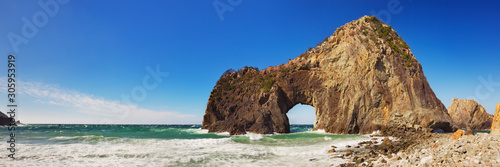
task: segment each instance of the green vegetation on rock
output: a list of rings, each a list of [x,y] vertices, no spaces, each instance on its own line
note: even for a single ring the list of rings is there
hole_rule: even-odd
[[[372,23],[374,26],[374,32],[377,34],[370,34],[370,39],[376,44],[378,44],[378,40],[377,37],[382,39],[387,42],[387,44],[391,49],[395,55],[400,55],[403,60],[406,61],[402,64],[407,67],[411,67],[413,62],[414,61],[412,57],[406,53],[407,52],[402,49],[409,49],[409,47],[407,43],[403,41],[399,35],[394,31],[393,32],[392,27],[391,25],[387,26],[384,26],[381,21],[377,18],[373,16],[370,16],[365,18],[365,22]]]

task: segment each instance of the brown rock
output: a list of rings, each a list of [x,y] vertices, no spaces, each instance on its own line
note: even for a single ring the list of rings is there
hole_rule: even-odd
[[[316,112],[316,118],[313,129],[323,129],[327,132],[340,134],[369,133],[387,127],[397,127],[401,125],[420,126],[424,128],[439,129],[446,131],[452,131],[451,124],[452,120],[441,101],[436,97],[425,77],[421,66],[412,53],[408,46],[390,26],[383,23],[377,18],[366,16],[338,28],[332,36],[326,38],[321,44],[283,65],[271,67],[260,71],[256,68],[246,67],[237,71],[228,71],[220,77],[210,95],[203,121],[203,129],[207,129],[211,132],[223,132],[228,131],[232,134],[240,134],[246,131],[257,133],[285,133],[290,132],[289,123],[286,113],[294,106],[300,103],[313,106]]]
[[[349,156],[353,154],[353,151],[351,150],[346,150],[344,154],[344,156]]]
[[[383,146],[388,146],[392,145],[392,141],[387,137],[386,137],[382,140],[384,141],[380,144]]]
[[[451,139],[452,140],[456,140],[460,138],[461,136],[465,135],[465,132],[460,129],[459,129],[454,133],[452,134]]]
[[[465,133],[465,135],[473,135],[474,134],[474,130],[470,127],[472,126],[467,126]]]
[[[492,125],[491,126],[492,120],[490,114],[486,113],[486,112],[483,106],[479,105],[476,101],[472,100],[460,99],[454,98],[450,104],[448,112],[453,120],[454,125],[458,128],[464,129],[465,128],[475,130],[479,130],[490,129]],[[472,133],[472,131],[467,130],[468,134]]]
[[[492,125],[491,129],[490,134],[499,135],[500,133],[500,103],[497,103],[496,110],[494,116]]]
[[[342,156],[338,155],[332,157],[329,159],[340,158],[344,158]]]
[[[333,153],[337,150],[334,149],[332,149],[327,152],[329,153]]]
[[[393,156],[392,154],[388,154],[387,157],[388,158],[390,159],[394,157]]]

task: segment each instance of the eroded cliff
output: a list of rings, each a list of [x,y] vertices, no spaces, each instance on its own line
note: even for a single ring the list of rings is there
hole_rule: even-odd
[[[424,75],[420,63],[416,60],[409,47],[393,29],[373,16],[364,16],[337,29],[332,36],[325,38],[323,42],[283,65],[274,66],[261,71],[255,68],[247,67],[237,71],[228,71],[221,76],[210,95],[203,121],[203,128],[213,132],[219,132],[228,131],[232,134],[243,134],[247,131],[255,133],[289,133],[289,123],[286,113],[295,105],[300,103],[314,106],[316,117],[314,124],[314,129],[323,129],[327,132],[344,134],[349,133],[370,133],[375,130],[391,128],[423,128],[442,129],[446,131],[451,131],[451,118],[442,102],[435,96]]]

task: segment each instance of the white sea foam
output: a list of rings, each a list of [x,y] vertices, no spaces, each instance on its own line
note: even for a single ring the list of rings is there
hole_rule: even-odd
[[[15,161],[10,161],[4,157],[0,158],[2,165],[9,166],[291,166],[327,166],[331,164],[339,164],[347,161],[340,159],[329,159],[332,155],[326,153],[332,144],[338,147],[346,145],[355,145],[358,141],[370,139],[369,137],[357,135],[350,138],[345,138],[325,137],[325,141],[320,142],[308,145],[285,145],[271,146],[267,145],[238,143],[229,138],[179,139],[168,140],[158,139],[127,139],[112,141],[102,141],[97,144],[85,143],[57,144],[16,144],[17,154],[19,159]],[[266,135],[248,133],[244,136],[247,136],[252,140],[262,140]],[[65,140],[70,139],[73,137],[54,137],[53,140]]]
[[[378,131],[373,131],[371,135],[380,135],[381,134],[380,130],[376,130]]]
[[[197,134],[206,134],[208,133],[208,129],[203,129],[200,128],[196,129],[186,129],[181,131],[183,131],[192,133]]]
[[[216,133],[217,135],[230,136],[230,133],[228,132],[220,132]]]
[[[325,134],[329,134],[323,129],[318,129],[316,130],[310,131],[314,133]]]
[[[265,136],[262,134],[249,133],[251,132],[248,133],[244,135],[250,138],[250,140],[259,140],[263,138]]]

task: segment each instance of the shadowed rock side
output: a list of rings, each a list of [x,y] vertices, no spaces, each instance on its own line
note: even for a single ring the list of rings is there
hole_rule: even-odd
[[[375,130],[398,127],[419,129],[421,127],[451,131],[451,119],[445,107],[435,95],[425,78],[420,64],[415,58],[407,45],[390,26],[386,25],[376,18],[371,16],[366,16],[338,28],[332,36],[326,38],[316,47],[307,51],[296,58],[282,65],[271,67],[261,71],[251,67],[246,67],[238,71],[228,71],[221,76],[210,95],[203,121],[203,128],[213,132],[221,132],[228,131],[232,134],[243,134],[247,131],[255,133],[289,133],[289,121],[286,114],[293,106],[300,103],[310,105],[315,108],[316,118],[314,124],[314,129],[323,129],[327,132],[344,134],[349,133],[370,133]]]
[[[11,123],[11,119],[6,115],[2,112],[0,110],[0,126],[5,126],[10,124]]]
[[[454,98],[450,104],[448,111],[453,121],[453,124],[459,128],[463,128],[475,130],[481,130],[490,129],[492,121],[492,116],[486,112],[483,106],[479,105],[476,101],[472,100],[460,99]]]
[[[497,103],[496,109],[495,111],[493,120],[491,129],[490,134],[499,135],[500,135],[500,103]]]

